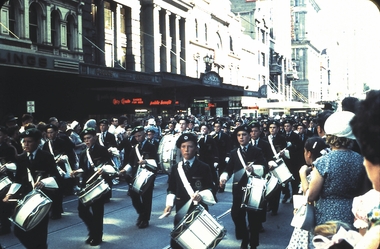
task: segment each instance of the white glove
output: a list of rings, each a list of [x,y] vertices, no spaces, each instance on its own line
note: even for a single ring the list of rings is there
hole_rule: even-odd
[[[229,157],[226,157],[225,160],[226,163],[228,163],[230,159]]]
[[[218,164],[217,162],[214,162],[214,168],[217,168]]]

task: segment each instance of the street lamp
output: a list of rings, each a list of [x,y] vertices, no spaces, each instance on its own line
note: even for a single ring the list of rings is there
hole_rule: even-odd
[[[210,55],[206,55],[203,59],[205,63],[205,67],[206,66],[205,72],[207,72],[211,71],[212,65],[214,63],[214,59],[213,59],[212,55],[208,56]]]

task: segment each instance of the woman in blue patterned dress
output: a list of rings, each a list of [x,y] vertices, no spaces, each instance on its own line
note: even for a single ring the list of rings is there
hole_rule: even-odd
[[[326,143],[330,145],[332,151],[315,162],[315,168],[312,172],[312,179],[309,186],[309,192],[308,201],[315,201],[316,221],[316,225],[322,224],[328,221],[333,220],[344,222],[353,225],[354,217],[351,211],[353,198],[361,193],[362,185],[365,175],[365,170],[363,166],[363,157],[350,149],[351,144],[354,137],[349,123],[354,116],[352,112],[345,111],[333,113],[326,121],[325,130],[327,135],[326,139]]]

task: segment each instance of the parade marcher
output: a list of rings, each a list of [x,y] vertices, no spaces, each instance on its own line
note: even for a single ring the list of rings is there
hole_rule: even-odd
[[[116,135],[115,132],[116,134],[116,129],[118,126],[118,118],[116,117],[112,117],[111,120],[111,124],[109,125],[108,132],[114,135]]]
[[[30,128],[25,130],[20,136],[23,140],[23,144],[25,153],[17,157],[16,162],[17,168],[15,176],[15,184],[21,184],[21,187],[17,193],[10,193],[9,191],[3,201],[7,203],[10,198],[21,198],[32,191],[34,188],[41,189],[45,194],[51,198],[51,194],[53,190],[48,190],[44,188],[45,184],[41,180],[48,177],[53,177],[58,180],[60,176],[57,169],[53,156],[48,152],[39,149],[39,146],[42,135],[38,129],[34,128]],[[48,224],[49,218],[48,214],[32,229],[28,231],[25,231],[17,226],[14,226],[14,234],[27,249],[42,249],[47,248]]]
[[[214,124],[214,133],[212,137],[216,143],[217,148],[218,152],[218,168],[217,166],[218,172],[219,177],[223,171],[224,172],[227,163],[229,159],[229,154],[232,149],[231,143],[229,135],[223,132],[222,129],[222,122],[218,121],[217,120]],[[223,188],[219,186],[217,191],[221,193],[224,192],[224,188]]]
[[[270,145],[274,155],[278,154],[279,153],[284,149],[286,148],[287,144],[286,139],[282,136],[278,134],[280,125],[281,124],[277,121],[273,120],[268,122],[269,135],[267,137],[267,141],[268,141]],[[281,189],[279,188],[280,189],[274,191],[274,193],[270,199],[268,201],[268,207],[267,212],[271,212],[272,215],[277,215],[278,211],[280,197],[281,193]],[[283,157],[283,154],[279,155]]]
[[[147,139],[148,142],[152,144],[156,147],[156,150],[158,150],[159,145],[159,141],[156,137],[155,139],[155,135],[156,133],[154,129],[152,129],[149,128],[145,130]]]
[[[239,146],[230,152],[230,159],[224,172],[220,177],[220,185],[224,186],[231,175],[234,174],[232,194],[233,196],[233,201],[231,211],[232,219],[235,225],[235,235],[237,240],[242,240],[241,247],[243,249],[247,249],[249,244],[251,249],[255,249],[259,244],[259,233],[261,228],[261,224],[265,218],[265,211],[261,210],[255,211],[243,208],[241,206],[244,194],[243,188],[247,186],[250,177],[257,175],[254,171],[253,167],[250,163],[263,166],[264,175],[268,170],[267,163],[261,149],[250,144],[250,127],[246,125],[238,126],[234,131],[234,137],[238,140]],[[247,227],[246,216],[248,216],[248,229]]]
[[[259,123],[257,122],[249,126],[252,128],[250,133],[251,139],[250,143],[254,146],[255,146],[259,147],[262,151],[266,160],[267,160],[268,163],[271,160],[273,160],[273,156],[274,156],[273,152],[268,141],[262,138],[261,137],[261,127]]]
[[[145,168],[155,174],[157,171],[157,167],[152,167],[148,165],[146,159],[152,159],[157,160],[157,151],[155,146],[147,141],[145,135],[144,126],[138,126],[133,129],[132,134],[138,143],[132,148],[131,152],[127,161],[127,166],[132,166],[132,178],[136,178],[136,177],[140,171],[140,168]],[[149,221],[151,216],[154,181],[155,175],[152,175],[153,179],[149,187],[141,195],[129,187],[129,194],[132,200],[132,203],[138,215],[138,219],[136,221],[136,226],[141,229],[149,227]]]
[[[17,153],[14,147],[9,145],[9,139],[7,135],[7,128],[3,126],[0,126],[0,180],[7,176],[10,181],[13,181],[14,179],[13,171],[7,168],[5,164],[15,163],[16,159]],[[12,204],[0,201],[0,224],[1,224],[0,231],[0,235],[7,234],[11,232],[11,223],[9,219],[12,212]],[[3,188],[0,193],[0,200],[4,198],[8,188]]]
[[[204,124],[201,124],[200,129],[201,134],[198,138],[198,158],[203,162],[209,165],[212,174],[213,180],[215,187],[214,192],[218,191],[219,185],[219,179],[217,169],[219,161],[219,154],[217,146],[215,141],[209,133],[209,129],[208,125]]]
[[[154,138],[157,139],[160,137],[159,130],[157,126],[156,127],[156,122],[154,118],[150,118],[149,120],[148,118],[148,122],[146,126],[144,127],[145,131],[149,130],[153,130],[154,132]]]
[[[96,129],[88,128],[82,131],[81,136],[86,145],[86,149],[81,152],[79,159],[79,169],[72,172],[71,176],[74,177],[78,175],[80,169],[83,171],[82,176],[82,188],[85,188],[87,181],[91,180],[91,178],[96,172],[99,176],[101,175],[107,179],[107,175],[103,174],[103,170],[101,168],[97,169],[97,167],[107,164],[111,164],[111,160],[110,155],[107,149],[97,143]],[[103,229],[104,205],[106,197],[104,195],[96,200],[90,205],[84,205],[79,199],[78,204],[78,214],[87,227],[89,233],[85,243],[94,246],[98,245],[102,243]]]
[[[60,188],[56,190],[53,196],[53,203],[51,211],[51,219],[60,219],[63,212],[62,201],[63,203],[63,194],[69,195],[73,193],[72,192],[74,185],[73,179],[67,178],[64,176],[67,172],[67,170],[72,170],[72,167],[75,166],[76,160],[76,156],[74,150],[74,144],[70,141],[65,140],[59,137],[58,136],[58,127],[52,124],[45,125],[45,133],[46,131],[48,141],[43,144],[42,150],[49,152],[54,158],[59,171],[61,175],[60,179],[56,179],[60,182]],[[66,166],[71,168],[66,170]]]
[[[99,121],[99,127],[100,133],[98,136],[98,143],[108,149],[112,147],[117,147],[117,145],[116,140],[114,135],[108,132],[109,124],[108,120],[107,119],[103,119]]]
[[[208,210],[208,206],[202,200],[201,191],[206,190],[213,191],[213,182],[210,167],[205,163],[196,158],[197,146],[197,136],[191,133],[185,133],[180,136],[176,142],[176,146],[180,149],[183,160],[173,167],[169,179],[167,192],[166,205],[164,211],[168,216],[175,205],[177,215],[174,221],[174,228],[185,215],[193,210],[194,206],[194,201],[203,206]],[[171,248],[176,249],[181,249],[182,247],[177,244],[174,240],[170,240]],[[191,190],[187,190],[185,186],[191,186]]]

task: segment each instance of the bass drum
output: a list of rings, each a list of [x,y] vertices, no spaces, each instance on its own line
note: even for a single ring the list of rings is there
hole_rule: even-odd
[[[160,141],[157,154],[158,154],[159,164],[159,166],[164,173],[169,174],[170,174],[172,166],[176,165],[177,152],[178,148],[176,146],[176,142],[179,136],[180,135],[174,135],[168,134],[163,137]]]
[[[18,205],[15,207],[14,214],[10,219],[13,223],[25,231],[29,231],[39,224],[42,220],[48,213],[52,204],[52,200],[48,197],[41,191],[39,189],[35,189],[29,193],[24,197],[22,201],[19,201]]]

